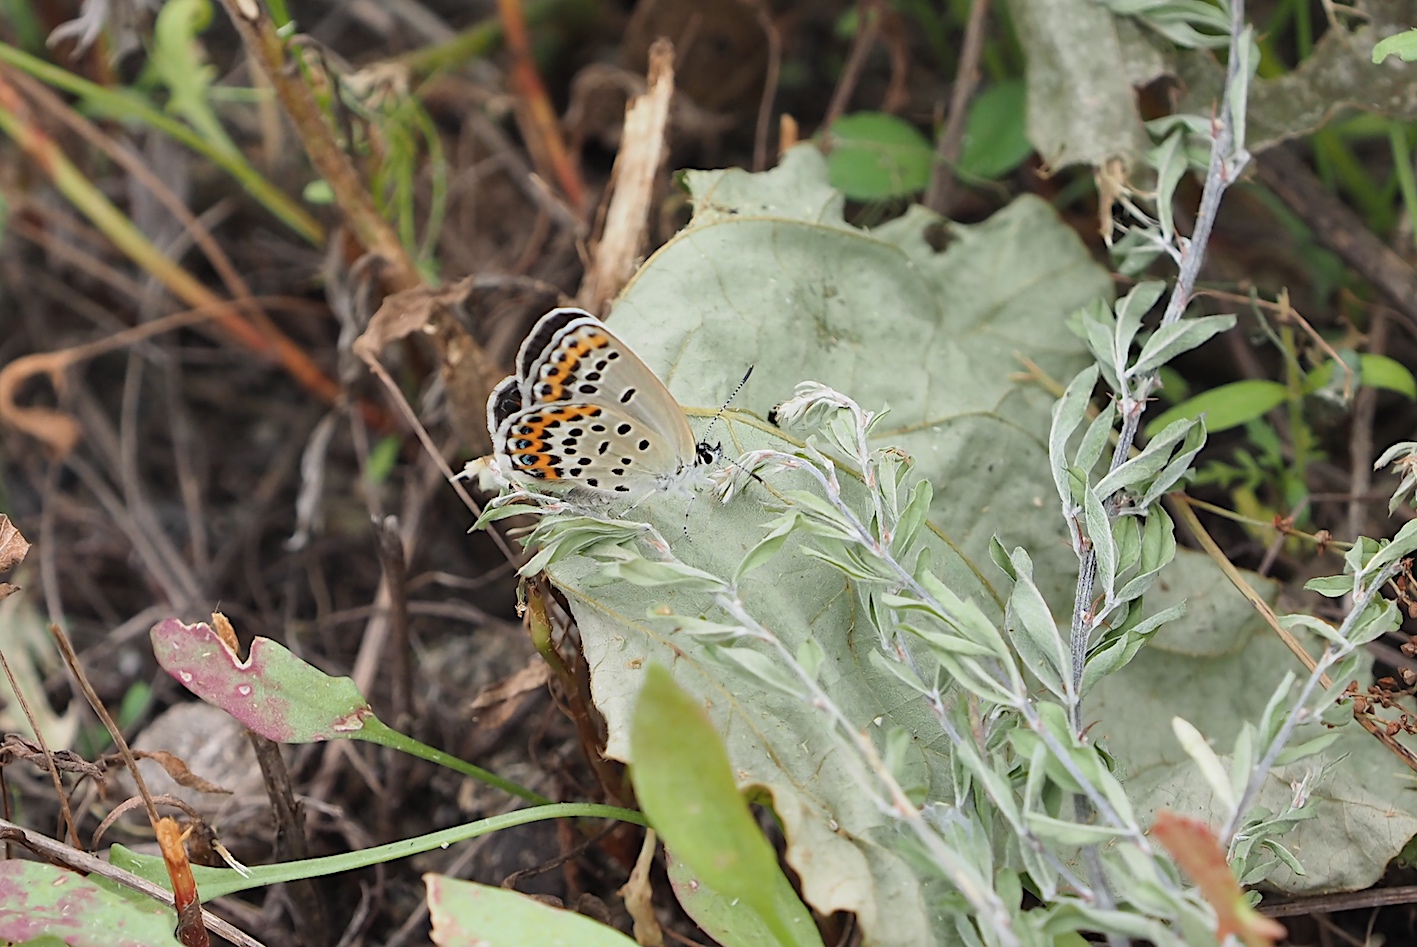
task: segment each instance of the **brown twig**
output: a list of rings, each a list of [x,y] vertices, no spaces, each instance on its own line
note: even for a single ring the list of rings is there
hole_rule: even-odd
[[[579,211],[585,207],[585,190],[578,171],[565,144],[558,119],[536,68],[521,0],[498,0],[498,9],[507,48],[511,56],[510,82],[517,96],[517,117],[535,162],[545,176],[556,181],[569,203]]]
[[[969,104],[978,81],[979,63],[982,52],[985,25],[989,8],[989,0],[972,0],[945,126],[937,139],[934,163],[924,202],[926,207],[942,215],[948,216],[954,182],[953,164],[958,160],[963,140]]]
[[[106,860],[67,846],[43,835],[29,830],[6,820],[0,820],[0,835],[8,842],[15,842],[58,863],[84,873],[105,878],[171,906],[175,905],[173,895],[162,887],[112,865]],[[220,918],[204,910],[201,917],[207,929],[241,947],[265,947],[262,943]]]
[[[310,857],[305,830],[304,808],[296,796],[288,768],[281,754],[279,744],[247,729],[246,735],[254,751],[261,770],[268,798],[271,802],[275,825],[274,851],[276,862],[298,861]],[[326,903],[313,879],[305,878],[288,883],[292,916],[300,942],[316,947],[329,942],[330,928]]]
[[[860,0],[857,5],[858,15],[858,26],[847,61],[822,121],[822,128],[829,131],[837,119],[844,113],[857,86],[867,58],[875,42],[879,28],[881,12],[878,6],[878,0]]]
[[[1260,913],[1270,917],[1291,917],[1351,910],[1364,910],[1381,907],[1417,903],[1417,886],[1401,886],[1397,887],[1371,889],[1364,891],[1321,895],[1277,904],[1262,903],[1256,908]]]
[[[1182,492],[1168,494],[1169,506],[1176,518],[1185,523],[1192,534],[1235,587],[1251,604],[1266,623],[1311,673],[1318,665],[1293,635],[1283,627],[1274,611],[1244,578],[1202,524],[1192,508],[1192,500]],[[1417,756],[1384,730],[1370,715],[1354,712],[1354,719],[1407,766],[1417,772]],[[1327,689],[1333,686],[1332,680],[1325,674],[1319,682]]]
[[[244,318],[233,302],[222,300],[191,274],[161,254],[150,242],[73,164],[48,134],[35,123],[26,102],[0,72],[0,123],[32,161],[49,176],[56,188],[85,212],[104,235],[180,299],[194,306],[220,306],[215,322],[241,344],[280,363],[305,389],[333,404],[342,398],[342,388],[322,371],[295,342],[279,332],[263,332]],[[381,411],[369,404],[370,423],[383,429],[388,422]]]
[[[219,317],[230,304],[218,300],[136,326],[95,341],[55,351],[31,354],[17,358],[0,368],[0,421],[45,443],[59,456],[67,455],[81,437],[81,428],[68,413],[49,408],[20,406],[16,401],[17,392],[34,375],[45,374],[61,400],[67,387],[66,373],[70,368],[105,353],[130,346],[157,335]],[[257,301],[279,304],[281,298],[252,297]]]
[[[752,4],[759,23],[767,40],[767,61],[762,95],[760,99],[755,129],[753,170],[758,173],[768,168],[768,141],[771,130],[771,118],[778,86],[781,63],[781,34],[772,18],[771,12],[764,0],[755,0]]]
[[[249,321],[263,333],[273,338],[281,334],[260,306],[255,304],[248,284],[206,226],[149,167],[127,149],[119,147],[95,126],[42,84],[18,71],[10,71],[7,78],[24,91],[26,95],[107,156],[142,185],[181,225],[202,252]]]
[[[65,790],[52,752],[49,748],[45,737],[32,711],[26,696],[22,691],[2,651],[0,651],[0,665],[13,693],[25,716],[41,750],[46,769],[51,777],[60,807],[62,820],[75,848],[81,848],[82,844],[79,838],[67,794]]]
[[[155,826],[159,818],[155,803],[137,766],[136,761],[121,730],[111,716],[89,681],[67,635],[58,624],[49,624],[49,631],[56,644],[65,663],[69,668],[78,689],[107,729],[144,800],[149,819]]]
[[[1370,385],[1360,385],[1356,392],[1350,426],[1349,452],[1351,497],[1348,502],[1345,537],[1355,542],[1364,531],[1366,512],[1363,497],[1371,488],[1373,471],[1374,430],[1379,390]],[[1389,321],[1384,307],[1375,307],[1367,336],[1367,350],[1369,354],[1382,355],[1386,349]]]
[[[1394,306],[1410,320],[1417,320],[1417,271],[1399,254],[1384,243],[1369,230],[1360,217],[1329,192],[1287,145],[1266,150],[1256,161],[1258,178],[1278,196],[1308,225],[1318,240],[1328,246],[1356,271],[1389,297]]]
[[[354,235],[367,250],[384,259],[388,284],[395,290],[411,289],[423,284],[416,266],[387,221],[379,214],[361,177],[336,140],[312,92],[287,61],[285,44],[271,20],[254,0],[220,0],[241,37],[252,60],[275,90],[315,169],[329,186]]]

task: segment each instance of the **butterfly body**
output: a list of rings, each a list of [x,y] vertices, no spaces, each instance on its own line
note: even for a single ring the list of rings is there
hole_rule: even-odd
[[[504,379],[494,390],[488,402],[488,422],[498,464],[512,476],[550,486],[568,485],[609,495],[637,494],[652,489],[683,489],[718,452],[706,444],[696,443],[684,412],[657,376],[594,316],[576,308],[560,308],[543,315],[517,352],[517,373]]]

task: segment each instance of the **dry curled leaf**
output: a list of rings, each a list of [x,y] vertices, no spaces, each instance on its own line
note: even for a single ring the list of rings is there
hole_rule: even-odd
[[[524,705],[529,697],[544,688],[551,675],[549,665],[538,657],[521,670],[484,688],[473,701],[469,708],[475,716],[479,727],[488,730],[498,728],[517,713]]]
[[[14,760],[26,760],[47,770],[46,755],[38,743],[16,733],[7,733],[0,744],[0,767]],[[101,762],[97,763],[90,762],[70,750],[55,750],[47,754],[59,771],[77,773],[95,779],[102,779],[107,767]]]
[[[632,917],[636,943],[645,947],[662,947],[665,941],[662,929],[655,915],[653,901],[653,890],[650,877],[656,848],[656,833],[652,830],[647,830],[640,853],[628,880],[617,892],[623,898],[626,909]]]
[[[165,751],[132,750],[134,758],[155,760],[173,780],[181,786],[205,793],[222,794],[231,794],[231,790],[222,787],[193,774],[185,761],[173,754]]]
[[[177,916],[176,936],[187,947],[207,947],[209,940],[203,921],[200,901],[185,846],[187,836],[172,817],[162,817],[154,826],[161,853],[169,873]]]
[[[484,349],[450,314],[450,308],[463,304],[477,285],[479,277],[471,276],[440,289],[416,288],[393,293],[386,297],[371,319],[368,328],[353,344],[353,352],[374,370],[380,353],[390,343],[419,332],[430,335],[439,354],[441,374],[449,402],[451,418],[461,438],[473,450],[484,449],[489,438],[485,422],[485,401],[502,373],[491,361]]]
[[[16,567],[25,557],[30,547],[28,542],[5,514],[0,514],[0,573],[7,572]]]

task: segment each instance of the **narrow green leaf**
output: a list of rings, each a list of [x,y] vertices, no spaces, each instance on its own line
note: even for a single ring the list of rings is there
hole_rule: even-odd
[[[577,912],[551,906],[530,896],[513,890],[427,873],[422,877],[426,885],[432,942],[440,947],[462,947],[475,944],[479,947],[523,947],[528,944],[574,944],[580,947],[634,947],[636,942],[616,930]]]
[[[1008,610],[1015,648],[1027,666],[1049,690],[1061,699],[1071,692],[1070,664],[1067,646],[1041,593],[1033,581],[1032,562],[1023,548],[1015,548],[1010,557],[1018,576],[1008,601]]]
[[[1120,366],[1124,367],[1132,345],[1146,315],[1155,305],[1167,289],[1166,282],[1153,280],[1139,283],[1113,306],[1117,319],[1114,346],[1114,357]]]
[[[1093,389],[1097,383],[1098,370],[1095,365],[1079,373],[1069,385],[1062,396],[1054,406],[1049,434],[1049,463],[1059,496],[1065,507],[1071,505],[1071,490],[1068,474],[1067,443],[1073,433],[1084,420]]]
[[[1214,336],[1233,327],[1236,321],[1234,315],[1217,315],[1213,316],[1186,318],[1157,330],[1145,343],[1137,360],[1127,372],[1128,377],[1134,377],[1154,369],[1178,356],[1199,346]]]
[[[1302,760],[1320,753],[1343,736],[1342,732],[1335,730],[1330,730],[1312,739],[1296,745],[1289,746],[1278,755],[1275,762],[1275,766],[1284,766]]]
[[[902,557],[909,551],[928,515],[933,496],[933,488],[929,481],[923,479],[918,481],[912,489],[905,508],[898,519],[892,545],[898,557]]]
[[[1354,585],[1353,577],[1348,575],[1332,576],[1318,577],[1308,580],[1302,587],[1306,590],[1315,591],[1328,598],[1340,598],[1352,592]]]
[[[1232,791],[1230,777],[1214,750],[1199,731],[1187,721],[1180,717],[1172,717],[1172,729],[1181,746],[1197,765],[1206,781],[1224,808],[1222,814],[1227,817],[1234,811],[1236,801]]]
[[[1098,483],[1094,491],[1101,497],[1109,497],[1118,491],[1146,483],[1170,463],[1174,446],[1190,437],[1198,422],[1187,420],[1178,420],[1162,430],[1135,456],[1130,458],[1108,474]]]
[[[1035,813],[1026,813],[1025,818],[1030,829],[1040,836],[1069,846],[1098,845],[1104,844],[1128,834],[1125,829],[1096,824],[1086,824],[1067,821]]]
[[[1171,239],[1175,233],[1173,212],[1175,190],[1188,168],[1188,159],[1185,149],[1185,132],[1178,130],[1168,136],[1148,154],[1148,160],[1157,171],[1157,193],[1156,204],[1158,224],[1164,238]]]
[[[1094,489],[1085,493],[1084,514],[1084,525],[1087,537],[1097,558],[1097,575],[1102,585],[1104,596],[1108,601],[1113,597],[1117,578],[1117,554],[1111,527],[1101,493]]]
[[[799,910],[785,909],[778,899],[784,880],[774,851],[763,835],[736,786],[724,744],[697,701],[681,690],[666,669],[652,663],[647,669],[632,721],[631,741],[634,763],[630,772],[638,799],[667,846],[690,870],[724,897],[741,901],[741,909],[754,912],[777,944],[786,947],[819,947],[821,941],[806,909],[797,902]]]
[[[1218,386],[1174,406],[1152,420],[1144,428],[1148,438],[1178,420],[1204,417],[1207,431],[1212,434],[1240,426],[1263,415],[1285,401],[1288,396],[1287,388],[1280,383],[1261,379],[1250,379]]]
[[[1116,406],[1110,401],[1091,422],[1080,443],[1074,458],[1073,468],[1090,474],[1098,464],[1113,432],[1113,426],[1116,419]]]

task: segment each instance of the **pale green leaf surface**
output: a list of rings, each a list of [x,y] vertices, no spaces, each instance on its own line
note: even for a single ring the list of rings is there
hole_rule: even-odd
[[[938,219],[919,209],[873,232],[843,222],[841,196],[827,185],[823,161],[813,148],[798,147],[774,170],[757,176],[738,171],[688,173],[696,218],[648,261],[613,308],[609,323],[668,384],[700,431],[750,363],[759,366],[711,436],[728,452],[791,445],[762,418],[803,379],[828,383],[873,411],[889,404],[892,413],[873,431],[873,443],[906,449],[935,488],[928,526],[919,539],[946,585],[999,623],[1003,604],[987,545],[993,536],[1030,550],[1044,597],[1060,617],[1069,614],[1076,565],[1059,518],[1045,450],[1052,396],[1016,378],[1019,352],[1039,362],[1054,378],[1069,379],[1086,363],[1081,344],[1063,322],[1072,309],[1110,293],[1110,279],[1045,203],[1024,197],[981,225],[951,228],[945,251],[932,250],[925,229]],[[876,782],[831,734],[821,714],[709,659],[701,643],[646,615],[662,604],[683,615],[719,614],[705,597],[674,588],[636,589],[618,583],[594,587],[595,564],[569,557],[551,569],[581,628],[595,700],[607,719],[609,756],[629,760],[628,728],[633,702],[650,660],[672,668],[677,682],[701,700],[724,739],[739,783],[768,791],[789,840],[787,859],[801,876],[805,899],[820,911],[854,910],[872,944],[919,945],[954,942],[953,927],[933,908],[941,894],[894,851],[895,833],[874,796]],[[790,541],[742,580],[745,607],[794,653],[809,634],[823,647],[820,683],[854,723],[906,728],[915,738],[909,762],[937,799],[949,794],[948,745],[918,694],[875,660],[875,634],[843,576]],[[633,514],[648,516],[687,564],[730,577],[772,518],[756,485],[725,509],[707,498],[654,497]],[[1250,615],[1242,597],[1209,594],[1220,578],[1208,560],[1183,551],[1166,577],[1169,590],[1201,596],[1182,627],[1197,647]],[[801,474],[768,477],[778,491],[808,487]],[[1197,718],[1167,690],[1167,712]],[[849,499],[860,487],[841,472]]]
[[[1180,712],[1209,739],[1224,761],[1244,719],[1258,720],[1284,671],[1297,665],[1287,648],[1261,625],[1231,626],[1231,630],[1212,626],[1203,643],[1189,640],[1194,613],[1161,630],[1152,646],[1142,650],[1124,672],[1100,681],[1088,704],[1090,718],[1099,721],[1092,731],[1124,765],[1126,785],[1144,825],[1162,808],[1206,818],[1221,810],[1208,782],[1169,731],[1169,716]],[[1289,894],[1305,894],[1370,887],[1417,829],[1417,814],[1402,801],[1410,785],[1410,772],[1361,729],[1351,726],[1318,756],[1271,773],[1257,803],[1279,812],[1293,793],[1289,785],[1322,762],[1333,766],[1314,787],[1315,817],[1303,822],[1282,841],[1299,858],[1307,873],[1301,876],[1283,868],[1266,882]],[[1191,598],[1191,613],[1208,608],[1209,600]],[[1300,732],[1296,744],[1317,735]]]
[[[540,947],[633,947],[635,941],[614,929],[576,912],[552,907],[520,892],[429,873],[424,875],[432,930],[430,939],[440,947],[523,947],[529,943]]]
[[[725,896],[707,884],[670,850],[665,849],[665,860],[668,878],[678,900],[692,919],[722,947],[760,947],[773,942],[773,936],[759,916],[754,912],[743,910],[737,900]],[[779,871],[774,882],[773,897],[782,907],[782,912],[799,911],[806,926],[801,928],[804,942],[822,943],[813,922],[786,876]]]
[[[1142,124],[1128,72],[1128,60],[1110,12],[1089,0],[1012,0],[1007,5],[1027,61],[1028,136],[1047,165],[1055,169],[1078,163],[1101,165],[1113,158],[1135,161],[1150,145]]]

